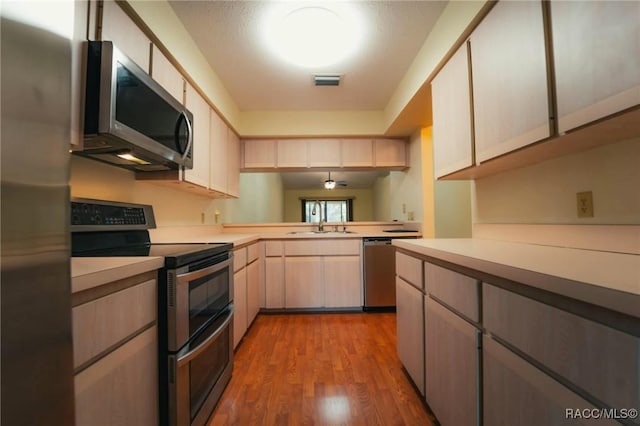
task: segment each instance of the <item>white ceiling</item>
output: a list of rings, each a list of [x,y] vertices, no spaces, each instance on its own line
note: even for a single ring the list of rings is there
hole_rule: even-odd
[[[288,64],[274,57],[263,44],[260,25],[265,14],[277,2],[263,1],[196,1],[174,0],[169,2],[238,106],[243,111],[285,110],[383,110],[446,5],[446,1],[343,1],[359,11],[367,25],[366,41],[358,54],[338,65],[321,69],[303,69]],[[315,87],[312,76],[317,73],[336,73],[343,76],[339,87]],[[330,7],[331,2],[293,1],[287,5],[317,5],[321,3]]]

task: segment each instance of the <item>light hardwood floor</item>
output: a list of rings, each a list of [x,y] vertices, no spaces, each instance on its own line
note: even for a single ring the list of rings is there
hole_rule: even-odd
[[[210,425],[300,425],[304,424],[385,425],[435,425],[434,417],[423,404],[420,396],[409,381],[396,354],[396,316],[391,313],[259,315],[236,351],[233,376],[210,420]]]

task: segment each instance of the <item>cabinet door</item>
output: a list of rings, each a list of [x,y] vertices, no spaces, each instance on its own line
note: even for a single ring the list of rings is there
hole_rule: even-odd
[[[281,309],[285,307],[284,267],[283,257],[267,257],[265,260],[265,307],[273,309]]]
[[[234,298],[233,302],[234,306],[234,349],[238,345],[245,333],[247,328],[247,269],[244,268],[234,274]]]
[[[324,296],[325,302],[324,306],[329,307],[353,307],[362,306],[362,300],[361,291],[362,287],[361,280],[361,262],[359,256],[328,256],[324,258]]]
[[[290,167],[295,168],[308,168],[307,151],[306,139],[286,139],[277,141],[277,167],[282,168]]]
[[[472,34],[470,40],[473,86],[473,104],[475,131],[476,162],[482,162],[543,139],[550,136],[548,89],[542,10],[541,1],[516,2],[502,1],[497,3]]]
[[[276,168],[276,140],[268,140],[242,140],[243,158],[243,168],[248,169],[253,169]]]
[[[400,278],[396,277],[397,347],[399,358],[420,392],[423,396],[425,391],[424,384],[424,336],[423,293]]]
[[[158,376],[157,327],[153,326],[76,375],[74,379],[76,426],[93,426],[97,424],[154,426],[158,424]]]
[[[480,368],[479,361],[479,333],[475,327],[429,297],[425,296],[425,397],[441,425],[474,426],[478,424],[479,409],[478,402],[478,392]]]
[[[290,257],[285,259],[285,308],[316,308],[324,306],[324,290],[323,263],[321,257]]]
[[[309,167],[340,167],[341,161],[341,156],[340,139],[311,139],[307,141],[307,147],[308,163]]]
[[[374,142],[374,153],[375,167],[403,167],[407,165],[406,142],[403,140],[395,139],[376,139]]]
[[[595,407],[573,392],[484,334],[482,343],[483,349],[483,424],[494,426],[536,426],[540,425],[557,426],[569,424],[586,425],[619,425],[612,420],[588,418],[569,420],[567,415],[578,410],[586,410],[590,413]]]
[[[151,74],[154,80],[156,81],[176,99],[181,103],[184,103],[184,88],[185,82],[182,76],[175,66],[171,63],[161,51],[154,45],[152,52],[152,61]]]
[[[227,125],[212,108],[210,111],[210,173],[209,188],[224,195],[227,191],[228,167],[228,160]]]
[[[210,108],[206,101],[202,98],[189,83],[186,87],[185,105],[193,115],[193,165],[192,169],[185,169],[184,174],[184,180],[208,189],[209,182],[210,152],[209,146],[210,142],[210,125],[209,120]]]
[[[259,261],[255,261],[247,265],[247,327],[249,327],[258,313],[260,308],[260,299],[259,276]]]
[[[343,139],[341,142],[342,164],[343,167],[373,167],[374,164],[373,159],[373,139]]]
[[[148,73],[150,66],[150,55],[151,43],[149,39],[143,32],[129,17],[115,1],[103,1],[101,40],[109,40],[126,55]]]
[[[470,79],[469,73],[468,47],[465,42],[457,51],[432,81],[433,136],[434,169],[436,178],[474,165],[474,155],[471,128],[472,119],[471,114]]]
[[[598,1],[552,1],[551,6],[551,15],[559,132],[562,133],[595,120],[640,104],[640,2],[634,1],[627,2],[621,1],[602,2]]]
[[[239,197],[240,160],[240,142],[238,137],[233,130],[229,129],[227,131],[227,143],[228,155],[227,159],[228,163],[227,172],[227,195],[234,197]]]

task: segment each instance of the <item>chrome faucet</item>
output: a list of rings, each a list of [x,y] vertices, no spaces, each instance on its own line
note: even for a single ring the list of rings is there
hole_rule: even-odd
[[[322,206],[319,200],[316,200],[314,203],[311,213],[311,214],[315,216],[316,214],[316,207],[317,205],[319,211],[319,215],[318,232],[323,232],[324,230],[324,225],[322,215]]]

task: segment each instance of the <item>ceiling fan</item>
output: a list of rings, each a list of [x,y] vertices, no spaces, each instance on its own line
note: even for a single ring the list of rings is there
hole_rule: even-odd
[[[331,179],[331,172],[328,172],[328,179],[324,181],[324,188],[329,190],[333,189],[337,186],[344,187],[348,186],[347,185],[346,181],[343,180],[335,181]]]

